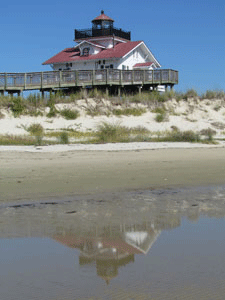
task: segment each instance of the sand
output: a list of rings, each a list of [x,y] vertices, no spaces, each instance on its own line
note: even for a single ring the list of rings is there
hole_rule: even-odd
[[[78,144],[35,147],[31,146],[0,146],[0,202],[14,201],[35,200],[45,197],[50,197],[94,193],[140,189],[153,189],[161,187],[225,184],[224,140],[225,128],[225,100],[210,100],[188,99],[188,101],[179,101],[173,100],[163,103],[169,115],[166,122],[159,123],[155,121],[156,113],[152,112],[151,108],[146,106],[146,113],[141,116],[100,116],[92,117],[86,114],[87,110],[98,105],[101,109],[109,111],[120,107],[112,102],[102,100],[97,102],[92,99],[87,99],[68,104],[56,104],[58,111],[64,108],[77,109],[80,113],[80,117],[75,120],[66,120],[61,117],[50,119],[45,116],[39,117],[22,116],[15,119],[9,109],[1,109],[1,113],[5,116],[0,120],[0,133],[12,135],[29,135],[26,129],[30,124],[39,123],[48,131],[70,128],[83,131],[95,131],[100,122],[105,121],[112,123],[119,123],[124,126],[131,127],[143,126],[156,135],[158,131],[171,130],[171,126],[175,126],[182,130],[191,130],[198,131],[209,128],[216,130],[217,145],[210,145],[187,143],[138,143],[91,145]],[[134,106],[144,106],[141,104],[130,104]]]
[[[72,151],[50,152],[8,151],[0,151],[0,188],[1,194],[0,199],[0,203],[20,201],[35,201],[43,198],[56,197],[94,193],[128,191],[139,189],[150,189],[174,187],[182,187],[206,185],[220,185],[225,183],[225,173],[224,148],[167,148],[163,149],[118,151]]]
[[[186,101],[182,100],[178,102],[174,99],[163,103],[145,105],[143,104],[125,103],[122,105],[113,101],[88,99],[86,100],[77,100],[76,102],[66,104],[60,103],[55,105],[59,112],[65,108],[79,110],[80,116],[74,120],[67,120],[59,115],[54,118],[49,118],[45,115],[49,112],[49,106],[43,111],[42,109],[43,116],[33,117],[25,115],[15,118],[9,109],[4,109],[0,107],[0,111],[3,116],[0,120],[0,134],[19,135],[30,135],[26,130],[32,123],[40,123],[46,132],[50,132],[65,129],[71,129],[83,131],[96,131],[100,123],[105,122],[116,124],[130,128],[135,127],[144,127],[154,134],[158,132],[170,131],[171,127],[175,126],[182,131],[188,130],[199,131],[210,128],[216,132],[216,138],[220,138],[225,136],[225,102],[223,99],[203,100],[190,98]],[[110,113],[115,109],[123,109],[128,107],[144,108],[147,112],[139,116],[116,116]],[[155,122],[156,114],[153,110],[159,105],[164,106],[167,111],[167,117],[165,122]],[[102,112],[103,115],[98,115],[93,117],[87,114],[87,110],[95,111],[95,109]],[[108,116],[104,115],[104,112],[108,114]]]

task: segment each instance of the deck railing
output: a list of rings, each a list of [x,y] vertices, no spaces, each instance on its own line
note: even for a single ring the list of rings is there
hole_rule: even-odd
[[[118,37],[125,38],[123,39],[131,40],[131,32],[122,30],[123,29],[112,27],[108,27],[110,28],[95,28],[83,29],[79,30],[75,29],[75,40],[78,39],[94,37],[105,36],[110,36],[114,35]]]
[[[0,73],[0,91],[6,91],[15,90],[13,91],[32,90],[38,89],[40,90],[61,88],[77,86],[78,87],[104,85],[121,85],[119,86],[128,85],[171,85],[178,84],[178,71],[169,69],[155,70],[126,70],[105,69],[101,70],[85,70],[55,71],[42,72],[20,73]]]

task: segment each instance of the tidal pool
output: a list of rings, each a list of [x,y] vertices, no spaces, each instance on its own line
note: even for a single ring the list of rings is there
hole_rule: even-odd
[[[7,204],[0,207],[0,300],[24,299],[139,299],[224,299],[225,287],[225,186],[192,189],[140,191],[130,193],[89,195],[64,199],[48,199],[33,203]]]

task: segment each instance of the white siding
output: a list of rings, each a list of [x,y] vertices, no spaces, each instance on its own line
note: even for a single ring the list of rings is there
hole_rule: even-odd
[[[118,69],[123,69],[123,65],[125,66],[125,70],[126,69],[132,70],[134,65],[137,63],[142,63],[146,62],[145,57],[144,59],[144,54],[140,47],[139,47],[134,50],[127,56],[126,57],[121,59],[119,64]]]

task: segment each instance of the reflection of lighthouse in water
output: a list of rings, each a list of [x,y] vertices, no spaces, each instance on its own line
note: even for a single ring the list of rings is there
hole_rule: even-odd
[[[145,228],[144,230],[139,229],[138,231],[132,230],[121,231],[113,232],[113,234],[107,234],[99,236],[78,236],[74,235],[56,236],[55,240],[71,248],[76,248],[80,250],[79,260],[79,264],[83,267],[87,265],[96,267],[97,275],[104,279],[108,285],[110,280],[118,275],[119,268],[133,262],[135,254],[147,254],[154,242],[155,242],[161,231],[154,229],[154,225],[149,228]]]

